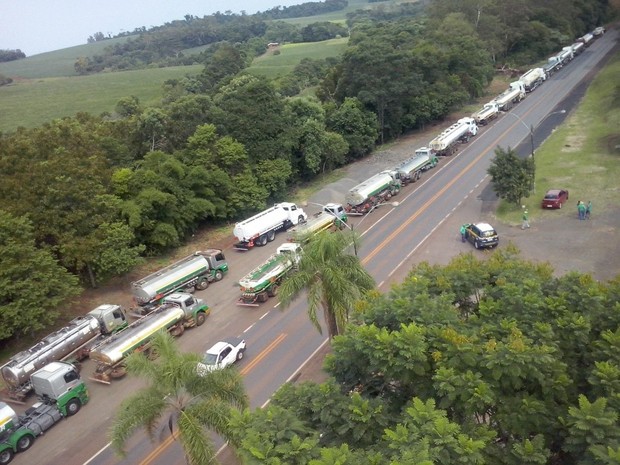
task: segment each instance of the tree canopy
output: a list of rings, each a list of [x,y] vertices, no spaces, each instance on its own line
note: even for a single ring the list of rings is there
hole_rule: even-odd
[[[458,256],[445,266],[417,265],[403,282],[386,294],[372,293],[360,302],[346,331],[332,340],[333,353],[325,364],[332,378],[324,384],[285,385],[265,410],[233,415],[233,424],[242,427],[237,440],[246,463],[351,464],[437,463],[446,464],[617,464],[620,429],[618,414],[620,304],[620,277],[607,283],[596,282],[591,276],[574,272],[557,278],[550,266],[521,260],[512,245],[481,261],[470,254]]]

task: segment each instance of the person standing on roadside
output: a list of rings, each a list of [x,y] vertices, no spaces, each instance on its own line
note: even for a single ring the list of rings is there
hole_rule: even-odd
[[[466,242],[466,229],[465,225],[462,225],[460,229],[460,231],[462,242]]]
[[[588,201],[588,203],[586,207],[585,214],[585,219],[590,219],[592,208],[592,202],[590,201]]]
[[[523,230],[527,228],[530,228],[528,211],[526,210],[524,210],[522,218],[522,224],[521,229]]]
[[[580,220],[585,220],[586,214],[586,207],[583,201],[579,201],[578,208],[578,215]]]

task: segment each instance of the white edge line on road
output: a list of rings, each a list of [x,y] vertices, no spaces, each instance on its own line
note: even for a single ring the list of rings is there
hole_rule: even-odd
[[[83,463],[85,464],[82,465],[87,465],[91,462],[98,456],[106,449],[111,446],[111,442],[109,442],[92,456],[90,459]]]

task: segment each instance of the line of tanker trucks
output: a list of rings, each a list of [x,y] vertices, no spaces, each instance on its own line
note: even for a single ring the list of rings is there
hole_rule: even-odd
[[[123,361],[131,352],[148,350],[149,342],[158,331],[165,330],[178,337],[185,329],[203,325],[210,311],[205,302],[190,293],[194,290],[205,290],[211,282],[220,281],[228,271],[228,265],[221,249],[209,249],[197,252],[132,283],[131,288],[135,305],[128,313],[118,305],[103,304],[84,315],[71,320],[66,326],[50,334],[29,349],[14,355],[0,370],[6,388],[3,392],[7,401],[22,402],[30,392],[37,389],[33,384],[33,376],[53,364],[64,360],[73,363],[79,368],[79,361],[89,357],[97,366],[90,379],[109,384],[112,379],[123,377],[125,373]],[[345,197],[345,205],[329,204],[310,220],[304,210],[293,203],[280,203],[235,225],[233,232],[238,241],[234,248],[244,250],[273,241],[277,232],[290,230],[288,243],[281,245],[276,254],[240,280],[241,297],[237,304],[255,306],[275,295],[282,279],[298,262],[303,241],[312,234],[329,228],[341,229],[347,221],[347,214],[363,215],[397,195],[403,186],[418,180],[424,172],[436,166],[440,157],[451,155],[478,133],[478,125],[483,125],[493,118],[493,111],[508,111],[560,67],[566,64],[604,33],[604,28],[597,28],[549,59],[545,67],[532,69],[525,73],[506,90],[470,118],[461,118],[429,142],[428,146],[417,149],[412,157],[393,168],[378,173],[349,190]],[[26,450],[16,444],[2,452],[10,462],[14,451]],[[132,323],[127,319],[130,315],[136,318]],[[69,415],[63,410],[58,418]],[[11,416],[12,423],[18,417]]]

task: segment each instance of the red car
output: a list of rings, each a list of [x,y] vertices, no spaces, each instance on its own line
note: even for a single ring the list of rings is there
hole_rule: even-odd
[[[553,189],[548,191],[542,201],[542,208],[545,209],[562,208],[562,205],[568,200],[569,196],[569,192],[566,190],[557,189]]]

